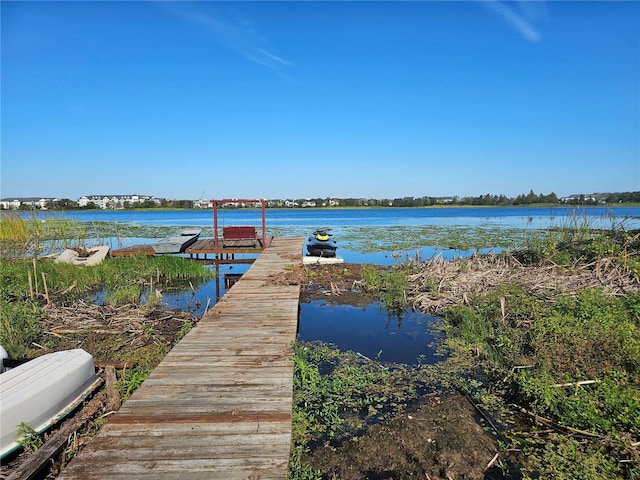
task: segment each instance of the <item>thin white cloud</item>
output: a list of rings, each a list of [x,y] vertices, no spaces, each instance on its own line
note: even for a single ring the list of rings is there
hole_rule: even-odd
[[[169,2],[158,2],[157,5],[176,16],[192,23],[202,26],[212,33],[220,44],[236,52],[255,64],[267,67],[281,74],[280,68],[284,66],[292,66],[291,62],[271,52],[266,38],[255,31],[249,22],[223,21],[209,14],[189,8],[189,4]]]
[[[527,39],[533,42],[537,42],[541,40],[541,36],[530,24],[525,18],[503,2],[496,0],[479,0],[482,5],[489,10],[503,19],[505,23],[515,30]],[[525,8],[522,10],[526,13],[532,10]],[[526,2],[524,4],[526,7]]]
[[[256,49],[262,54],[266,56],[272,60],[278,63],[285,65],[291,65],[291,62],[288,61],[269,52],[261,48]]]

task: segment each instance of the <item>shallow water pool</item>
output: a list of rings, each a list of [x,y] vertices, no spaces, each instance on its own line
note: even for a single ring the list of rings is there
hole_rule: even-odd
[[[333,305],[320,300],[300,304],[298,339],[302,341],[320,341],[331,344],[344,351],[350,350],[382,363],[400,363],[404,364],[433,363],[443,359],[437,351],[440,335],[438,328],[441,319],[417,311],[407,310],[401,316],[389,314],[378,301],[363,308],[349,305]]]

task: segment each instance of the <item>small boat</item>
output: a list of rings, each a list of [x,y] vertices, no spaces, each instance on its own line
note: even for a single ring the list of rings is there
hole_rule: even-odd
[[[174,235],[165,238],[153,244],[152,247],[155,253],[165,254],[178,253],[182,253],[186,248],[195,243],[201,233],[201,229],[197,228],[184,230]]]
[[[93,357],[82,349],[74,349],[46,354],[9,369],[0,374],[0,424],[2,428],[0,432],[0,458],[3,458],[19,448],[20,432],[19,424],[25,423],[36,432],[41,433],[57,423],[74,410],[94,388],[94,384],[99,380],[95,372]],[[6,358],[1,361],[6,365]]]
[[[336,257],[337,242],[332,238],[332,234],[328,233],[328,229],[321,229],[313,232],[312,236],[308,237],[307,242],[307,247],[308,255],[320,257]]]

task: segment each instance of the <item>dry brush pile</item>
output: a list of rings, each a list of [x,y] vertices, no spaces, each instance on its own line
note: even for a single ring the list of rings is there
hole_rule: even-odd
[[[409,276],[409,285],[406,294],[416,308],[432,314],[439,314],[447,307],[468,303],[469,295],[490,291],[506,285],[518,284],[535,294],[544,295],[550,292],[554,293],[574,294],[587,288],[601,288],[611,295],[623,295],[640,289],[640,282],[615,258],[603,258],[591,263],[565,267],[549,262],[536,266],[523,264],[511,253],[475,255],[469,258],[450,261],[437,257],[421,263],[417,267],[419,272]]]
[[[45,316],[40,322],[47,349],[72,348],[79,347],[87,349],[95,356],[113,355],[115,357],[120,357],[127,352],[135,358],[135,349],[145,345],[170,346],[178,339],[179,333],[183,327],[192,325],[198,321],[191,313],[178,310],[168,310],[162,307],[137,304],[113,305],[98,305],[85,302],[81,300],[69,305],[49,304],[44,308]],[[115,358],[96,358],[105,361],[117,360]]]

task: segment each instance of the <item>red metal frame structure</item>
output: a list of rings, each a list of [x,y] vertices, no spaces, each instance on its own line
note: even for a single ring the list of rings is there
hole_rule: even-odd
[[[259,203],[261,204],[262,232],[261,241],[262,249],[266,248],[266,204],[267,200],[263,199],[224,199],[220,200],[209,200],[212,204],[213,208],[214,232],[214,241],[215,251],[219,252],[220,242],[219,244],[218,225],[218,204],[235,203],[233,204],[246,203],[250,203],[254,204]]]

